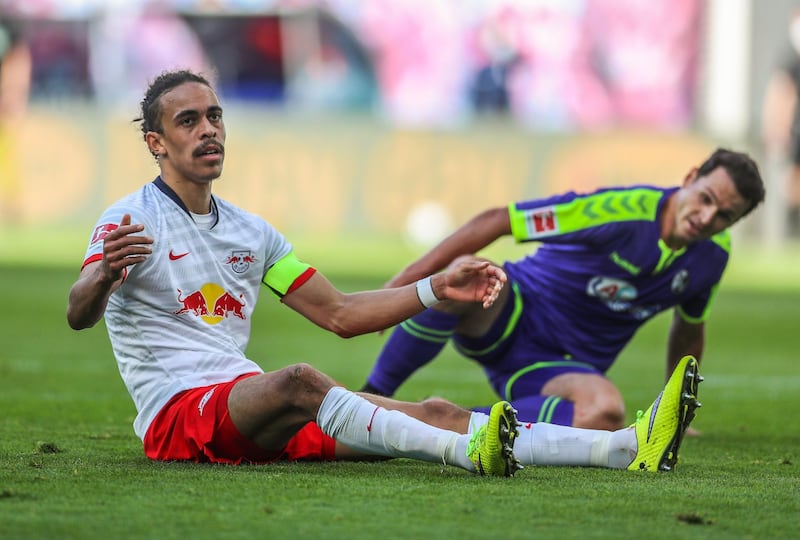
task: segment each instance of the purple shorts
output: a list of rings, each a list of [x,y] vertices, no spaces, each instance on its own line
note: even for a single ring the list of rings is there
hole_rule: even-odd
[[[532,395],[539,395],[545,384],[556,376],[567,373],[588,373],[604,376],[604,372],[592,365],[574,360],[569,356],[540,345],[530,336],[520,339],[520,323],[524,309],[521,295],[517,283],[511,283],[512,293],[492,327],[485,335],[478,338],[470,338],[456,334],[453,338],[453,344],[460,353],[474,360],[481,365],[496,393],[504,399],[509,401]]]

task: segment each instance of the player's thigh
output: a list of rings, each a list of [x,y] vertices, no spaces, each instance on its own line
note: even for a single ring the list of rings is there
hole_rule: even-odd
[[[231,421],[244,436],[267,448],[274,448],[282,445],[307,423],[316,419],[316,415],[323,398],[334,384],[333,379],[308,364],[295,364],[279,370],[265,373],[239,381],[232,389],[228,399],[228,405]]]
[[[603,375],[590,373],[562,373],[548,381],[542,388],[542,393],[546,395],[556,395],[573,402],[575,408],[573,426],[595,429],[617,429],[623,426],[625,415],[625,411],[623,397],[615,385]]]

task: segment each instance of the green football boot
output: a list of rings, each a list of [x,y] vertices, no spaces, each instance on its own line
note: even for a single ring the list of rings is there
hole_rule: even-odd
[[[523,468],[513,454],[513,445],[519,433],[517,428],[520,424],[516,417],[516,412],[508,402],[502,401],[495,404],[491,409],[488,423],[482,426],[472,435],[467,448],[467,455],[475,466],[476,472],[482,475],[503,476],[510,477]]]
[[[638,411],[635,423],[629,426],[636,429],[637,451],[635,459],[627,468],[631,470],[658,471],[670,471],[674,469],[678,460],[678,451],[686,430],[695,416],[696,409],[702,405],[697,400],[698,385],[703,379],[698,372],[698,362],[693,356],[687,355],[678,362],[664,389],[646,412]]]

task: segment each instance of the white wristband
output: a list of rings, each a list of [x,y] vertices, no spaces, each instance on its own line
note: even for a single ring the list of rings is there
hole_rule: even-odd
[[[416,291],[418,298],[424,307],[428,308],[442,301],[438,298],[437,298],[433,290],[431,276],[421,279],[416,282]]]

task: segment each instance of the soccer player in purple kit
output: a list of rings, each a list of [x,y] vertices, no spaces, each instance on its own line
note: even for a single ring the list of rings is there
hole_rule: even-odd
[[[521,420],[597,429],[618,430],[625,421],[624,401],[618,389],[605,374],[640,327],[658,313],[674,307],[666,354],[667,377],[682,357],[692,354],[699,362],[704,348],[704,325],[729,257],[731,242],[729,228],[762,203],[766,191],[756,163],[746,154],[718,148],[699,167],[690,169],[680,186],[665,188],[646,185],[606,188],[582,195],[574,192],[487,209],[470,220],[386,283],[390,287],[406,284],[440,269],[462,254],[476,253],[502,236],[511,235],[519,242],[539,241],[535,253],[504,265],[509,280],[490,309],[480,311],[465,303],[444,301],[400,324],[384,345],[362,390],[389,396],[418,369],[436,357],[450,339],[459,353],[479,363],[496,393],[513,404]]]

